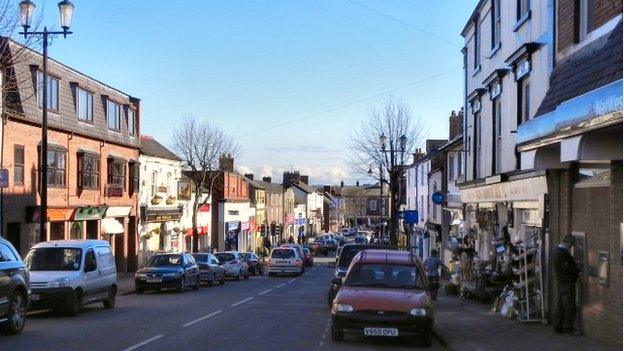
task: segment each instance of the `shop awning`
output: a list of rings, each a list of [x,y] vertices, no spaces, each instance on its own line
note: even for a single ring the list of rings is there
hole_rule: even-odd
[[[74,218],[76,221],[83,220],[95,220],[103,218],[107,208],[107,206],[89,206],[85,207],[79,207],[76,212]]]
[[[208,233],[208,226],[204,226],[197,228],[198,230],[198,234],[201,235],[207,235]],[[188,236],[192,236],[193,234],[193,230],[192,228],[188,228],[187,230],[186,228],[185,235]]]
[[[105,215],[107,217],[125,217],[129,216],[132,207],[128,206],[127,207],[117,206],[113,206],[115,207],[110,207],[106,210]]]
[[[48,222],[58,222],[69,221],[74,213],[75,208],[60,208],[48,207],[46,213]],[[28,217],[31,223],[36,223],[40,221],[40,207],[29,207],[26,211],[32,213]]]
[[[103,234],[113,235],[116,234],[124,234],[125,231],[123,225],[117,220],[113,218],[104,218],[101,222],[101,226]]]

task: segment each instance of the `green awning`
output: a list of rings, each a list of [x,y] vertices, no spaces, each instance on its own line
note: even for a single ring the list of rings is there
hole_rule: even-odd
[[[95,220],[103,218],[104,215],[108,207],[106,206],[88,206],[86,207],[79,207],[75,213],[74,220],[78,221],[83,220]]]

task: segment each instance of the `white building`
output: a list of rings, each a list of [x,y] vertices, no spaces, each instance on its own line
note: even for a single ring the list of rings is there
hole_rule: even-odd
[[[323,206],[324,198],[323,194],[316,189],[302,182],[294,183],[292,187],[295,194],[295,198],[305,198],[306,212],[306,216],[308,220],[308,227],[306,231],[307,236],[321,233],[322,229],[323,213]]]
[[[192,245],[193,223],[192,224],[193,209],[196,193],[192,192],[191,181],[187,178],[181,178],[178,196],[178,200],[183,206],[183,214],[179,222],[185,237],[183,250],[190,252],[194,251]],[[198,251],[209,251],[211,247],[212,219],[212,197],[202,192],[197,212],[197,229],[199,237],[198,242]]]
[[[178,201],[178,188],[182,170],[180,158],[157,141],[148,136],[141,136],[141,153],[139,158],[140,168],[140,183],[139,206],[141,210],[139,229],[140,236],[138,257],[141,265],[148,258],[156,252],[181,252],[184,248],[184,235],[180,221],[183,213],[183,204]]]

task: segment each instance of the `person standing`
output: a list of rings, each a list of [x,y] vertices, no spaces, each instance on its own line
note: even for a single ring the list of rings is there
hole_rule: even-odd
[[[579,277],[580,270],[570,252],[575,243],[575,238],[571,235],[566,235],[556,249],[553,256],[555,273],[557,284],[558,300],[555,317],[554,330],[558,333],[575,333],[574,329],[576,313],[576,283]]]
[[[441,267],[448,270],[446,267],[438,257],[438,253],[436,249],[430,251],[430,256],[425,260],[424,265],[428,279],[431,290],[431,296],[433,300],[437,300],[437,294],[439,287],[439,272]]]

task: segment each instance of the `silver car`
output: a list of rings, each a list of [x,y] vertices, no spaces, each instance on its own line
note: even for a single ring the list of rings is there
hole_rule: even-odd
[[[214,286],[216,282],[219,282],[222,286],[225,282],[225,268],[220,265],[220,261],[218,259],[214,254],[210,253],[195,253],[191,255],[195,258],[195,259],[199,267],[200,273],[200,282],[204,282],[208,284],[208,286]]]
[[[246,263],[241,255],[239,251],[226,251],[224,252],[219,252],[215,254],[221,265],[225,270],[225,277],[232,277],[239,281],[242,277],[248,280],[250,275],[247,263]]]

